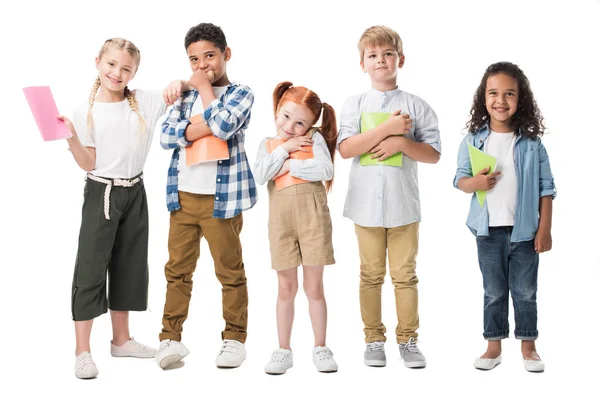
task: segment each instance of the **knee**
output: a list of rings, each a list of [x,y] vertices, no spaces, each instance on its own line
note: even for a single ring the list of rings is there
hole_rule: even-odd
[[[293,300],[295,297],[298,290],[298,286],[297,283],[291,282],[280,282],[279,285],[278,291],[278,295],[280,300]]]
[[[322,282],[316,283],[306,283],[305,281],[304,287],[304,291],[308,299],[311,300],[316,301],[325,299],[324,298],[324,293],[323,286]]]
[[[384,283],[385,273],[385,265],[383,268],[379,268],[375,270],[366,271],[362,269],[360,273],[361,284],[371,286],[380,286]]]

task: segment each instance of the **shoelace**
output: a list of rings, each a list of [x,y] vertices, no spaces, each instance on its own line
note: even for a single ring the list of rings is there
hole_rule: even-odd
[[[161,343],[159,349],[161,351],[171,346],[171,342],[172,341],[168,340]]]
[[[402,346],[403,350],[403,353],[407,351],[411,353],[415,353],[419,354],[420,352],[417,346],[417,343],[413,340],[415,339],[411,337],[408,342],[404,345]]]
[[[328,349],[324,349],[322,350],[318,350],[316,353],[316,355],[319,361],[329,360],[332,359],[333,355],[332,351]]]
[[[373,342],[368,344],[370,351],[373,352],[382,351],[383,349],[383,343],[379,342]]]
[[[83,369],[86,365],[94,363],[92,359],[90,354],[88,354],[83,357],[78,357],[77,362],[78,367],[79,369]]]
[[[287,358],[288,354],[284,352],[280,351],[277,351],[273,352],[270,362],[272,362],[283,363],[286,358]]]

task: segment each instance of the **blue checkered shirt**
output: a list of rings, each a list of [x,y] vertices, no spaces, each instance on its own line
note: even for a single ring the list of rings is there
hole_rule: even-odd
[[[230,218],[252,207],[257,202],[257,194],[255,182],[249,165],[244,147],[244,133],[249,123],[254,99],[254,95],[249,87],[233,83],[228,86],[221,99],[215,99],[204,112],[204,118],[212,131],[214,136],[227,141],[231,159],[219,161],[217,166],[216,187],[213,218]],[[178,193],[178,165],[180,149],[193,144],[185,139],[185,131],[190,121],[193,105],[199,94],[195,89],[184,93],[180,99],[172,107],[167,118],[162,125],[161,146],[166,149],[174,149],[168,171],[167,186],[167,207],[170,212],[181,208]]]

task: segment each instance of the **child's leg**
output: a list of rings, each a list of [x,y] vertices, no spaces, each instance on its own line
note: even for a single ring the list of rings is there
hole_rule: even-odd
[[[326,344],[327,310],[326,300],[325,299],[323,285],[323,276],[324,266],[303,266],[304,278],[303,284],[305,293],[307,297],[309,305],[309,312],[313,329],[315,341],[315,347],[327,345]]]
[[[279,347],[283,349],[291,349],[291,334],[294,317],[294,301],[298,288],[297,267],[293,268],[277,271],[278,281],[278,296],[276,308],[277,325],[278,331]]]
[[[76,356],[85,351],[91,353],[90,345],[90,341],[91,331],[93,322],[93,318],[92,320],[80,321],[75,321],[76,345]]]
[[[533,239],[532,241],[511,243],[509,257],[509,285],[513,301],[515,317],[515,337],[523,341],[521,346],[523,357],[527,359],[539,359],[536,352],[535,341],[538,335],[537,324],[537,300],[536,300],[539,257],[535,250]]]
[[[477,236],[478,259],[483,278],[484,296],[484,337],[488,342],[488,349],[481,358],[495,358],[501,354],[501,340],[508,337],[508,255],[511,229],[505,227],[490,227],[488,236]]]
[[[361,262],[360,269],[360,302],[361,314],[364,324],[365,340],[367,343],[385,341],[385,335],[386,329],[382,322],[381,305],[381,288],[384,281],[386,269],[386,251],[387,241],[385,228],[372,228],[355,225],[355,229],[358,241]]]
[[[118,311],[110,310],[111,319],[112,325],[113,336],[112,343],[117,346],[122,346],[125,342],[129,341],[131,337],[129,331],[129,311]]]
[[[187,318],[193,283],[192,279],[200,253],[200,239],[202,234],[199,227],[195,213],[196,205],[195,195],[179,192],[182,208],[171,213],[168,243],[169,255],[169,260],[165,266],[165,275],[167,282],[166,296],[162,323],[163,327],[159,337],[160,342],[167,339],[181,341],[181,335],[183,328],[183,324]]]
[[[200,219],[200,225],[209,247],[215,266],[215,273],[222,286],[222,296],[223,318],[225,322],[225,328],[222,332],[222,340],[235,340],[245,344],[247,335],[248,299],[247,284],[242,254],[242,247],[239,235],[242,229],[243,223],[242,213],[229,219],[213,218],[214,196],[204,196],[201,207],[203,215]]]
[[[417,222],[408,225],[392,228],[387,230],[387,241],[390,272],[395,291],[396,307],[398,323],[396,330],[396,335],[397,343],[407,343],[411,337],[416,340],[418,336],[417,331],[419,326],[418,305],[418,291],[417,287],[418,279],[416,275],[416,258],[418,250],[418,241],[419,223]]]

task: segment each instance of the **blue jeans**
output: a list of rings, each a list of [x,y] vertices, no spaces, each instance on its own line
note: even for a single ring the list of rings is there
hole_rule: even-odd
[[[538,335],[537,324],[537,305],[536,298],[539,257],[534,248],[534,240],[511,243],[512,227],[489,227],[489,236],[477,236],[477,243],[479,263],[483,278],[484,294],[484,331],[483,335],[486,340],[499,340],[508,337],[509,333],[508,313],[509,291],[512,297],[515,319],[515,337],[520,340],[536,340]]]

